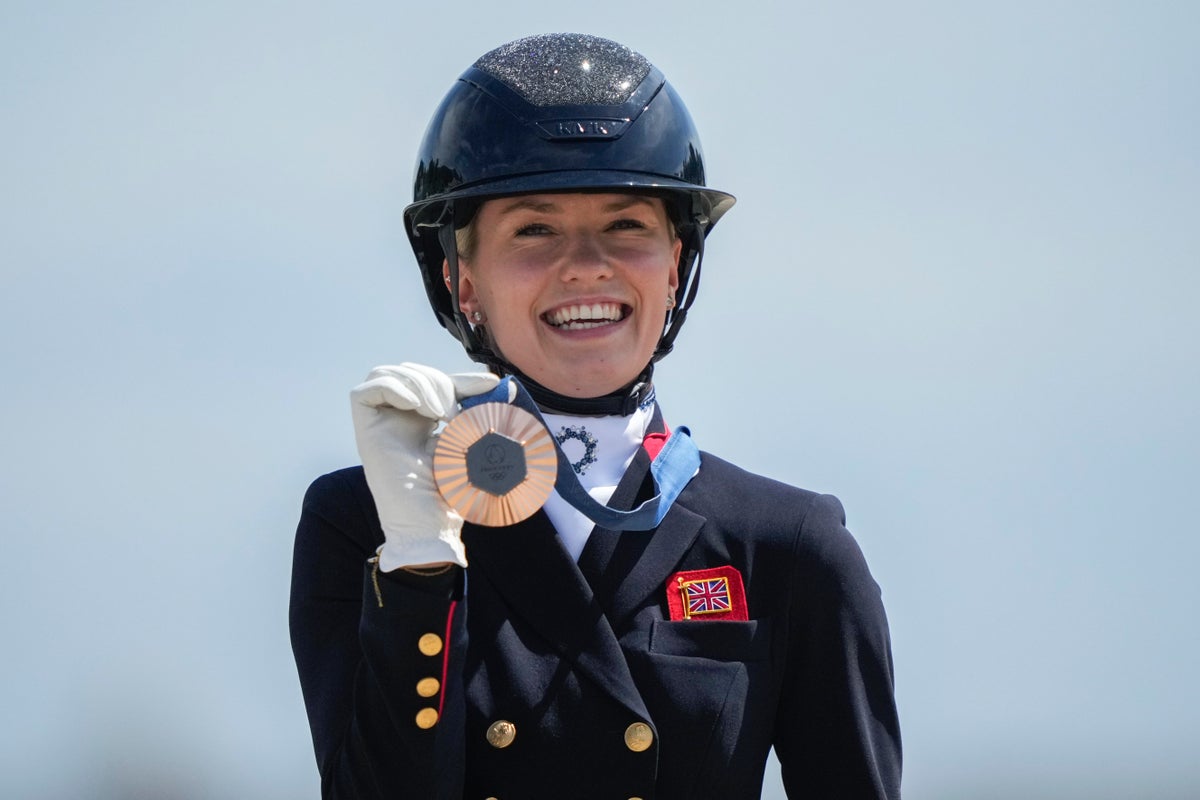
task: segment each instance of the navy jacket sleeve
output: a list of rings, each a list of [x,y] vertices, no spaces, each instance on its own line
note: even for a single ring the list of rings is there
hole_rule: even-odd
[[[893,689],[893,669],[888,628],[880,591],[857,544],[845,527],[842,505],[833,496],[817,496],[803,522],[793,563],[791,627],[775,744],[789,798],[900,798],[901,740]]]
[[[307,492],[295,543],[290,614],[292,644],[308,713],[325,800],[460,797],[462,781],[462,692],[447,684],[460,680],[452,666],[465,649],[464,609],[454,599],[460,570],[433,579],[376,572],[372,558],[383,537],[373,503],[359,470],[345,470],[318,478]]]

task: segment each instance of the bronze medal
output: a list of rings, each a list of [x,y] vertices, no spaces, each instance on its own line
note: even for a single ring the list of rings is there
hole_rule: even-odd
[[[439,491],[450,506],[468,522],[493,527],[512,525],[533,515],[545,502],[554,488],[557,466],[557,452],[553,441],[543,424],[527,411],[508,403],[482,403],[464,410],[451,420],[439,435],[433,458],[433,472]]]

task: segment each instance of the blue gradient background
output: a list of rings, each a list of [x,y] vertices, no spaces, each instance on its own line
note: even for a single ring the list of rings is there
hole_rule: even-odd
[[[1195,483],[1200,474],[1200,93],[1200,7],[1191,2],[658,3],[615,1],[569,9],[521,0],[475,6],[278,2],[7,2],[0,7],[0,418],[3,549],[0,555],[0,796],[18,798],[318,798],[318,781],[285,628],[291,539],[302,493],[313,476],[356,461],[345,393],[375,363],[414,359],[457,370],[466,360],[429,313],[401,226],[417,141],[433,108],[459,72],[491,46],[534,32],[584,29],[642,50],[685,96],[705,138],[711,183],[741,198],[711,239],[699,304],[657,380],[668,418],[691,427],[701,446],[758,472],[840,496],[885,595],[893,630],[909,798],[1186,798],[1200,793],[1192,738],[1200,705]],[[782,798],[774,767],[764,797]]]

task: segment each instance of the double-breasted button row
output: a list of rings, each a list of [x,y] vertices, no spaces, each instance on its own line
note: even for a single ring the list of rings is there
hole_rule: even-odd
[[[432,657],[441,653],[444,645],[441,637],[434,633],[425,633],[418,640],[417,646],[420,653],[425,656]],[[439,679],[432,677],[427,677],[418,681],[416,688],[417,695],[423,698],[431,698],[436,696],[441,688]],[[423,730],[427,730],[437,724],[439,717],[437,709],[432,707],[427,707],[419,710],[415,718],[416,725]]]
[[[654,739],[653,731],[648,724],[641,722],[635,722],[627,727],[624,733],[624,741],[627,748],[634,752],[642,752],[648,749],[653,745]],[[516,725],[510,721],[501,719],[490,724],[486,732],[486,740],[493,748],[502,749],[508,747],[514,742],[517,731]]]

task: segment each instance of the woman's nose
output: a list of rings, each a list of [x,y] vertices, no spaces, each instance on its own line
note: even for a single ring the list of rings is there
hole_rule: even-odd
[[[611,256],[596,236],[581,234],[572,237],[565,253],[561,270],[562,280],[603,279],[612,275],[613,269]]]

